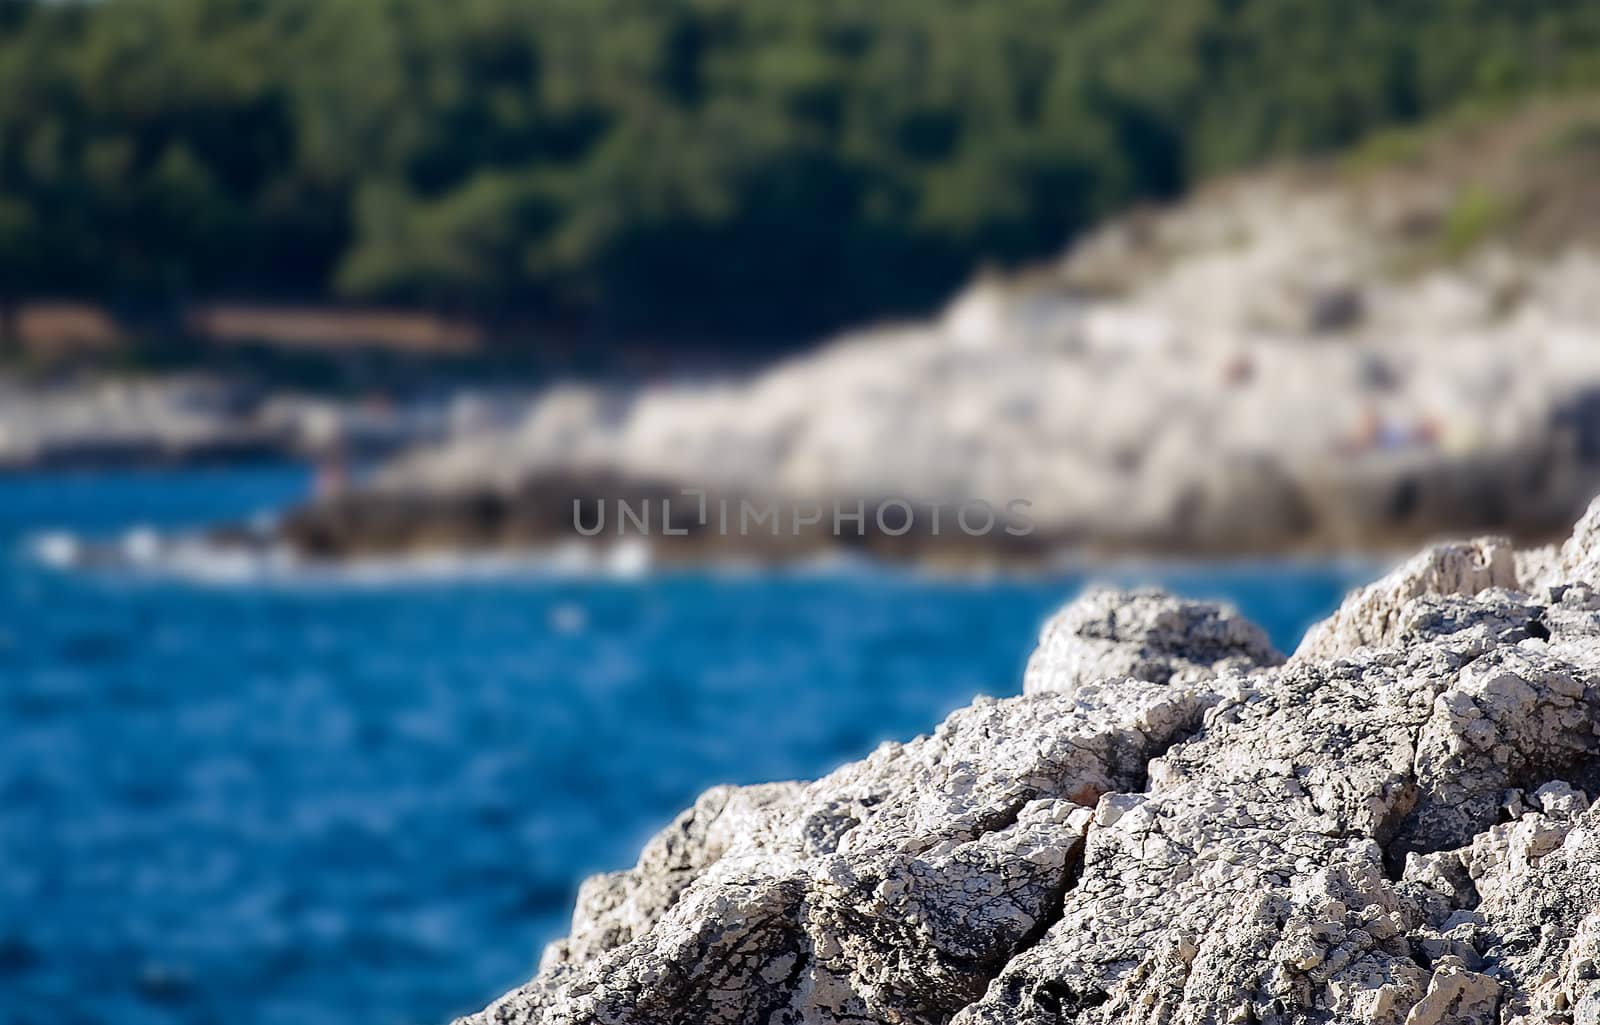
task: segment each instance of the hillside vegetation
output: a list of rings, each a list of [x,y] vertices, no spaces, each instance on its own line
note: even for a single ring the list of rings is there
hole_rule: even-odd
[[[984,262],[1011,264],[1055,249],[1082,228],[1138,199],[1171,196],[1217,171],[1281,154],[1325,150],[1465,104],[1600,81],[1600,5],[1585,2],[1232,0],[904,0],[756,3],[740,0],[115,0],[74,4],[0,0],[0,304],[38,295],[73,296],[141,308],[197,297],[374,301],[578,326],[601,336],[800,337],[853,320],[929,308]],[[1497,213],[1488,199],[1457,228],[1466,241]]]

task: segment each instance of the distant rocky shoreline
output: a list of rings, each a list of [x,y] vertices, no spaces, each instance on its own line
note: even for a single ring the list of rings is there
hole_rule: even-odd
[[[1241,524],[1237,535],[1211,536],[1180,531],[1113,534],[1047,524],[1024,533],[1008,532],[999,520],[992,529],[967,531],[955,525],[962,503],[908,506],[875,498],[834,499],[823,508],[848,510],[847,521],[835,527],[829,517],[796,527],[782,515],[796,506],[784,500],[733,493],[710,493],[706,500],[730,509],[734,526],[724,530],[692,518],[665,520],[659,510],[683,505],[686,488],[671,482],[556,472],[531,477],[513,490],[488,489],[441,493],[353,491],[288,510],[277,526],[274,539],[305,560],[336,561],[413,556],[437,552],[519,553],[577,546],[598,551],[636,546],[657,564],[690,564],[743,559],[776,563],[836,555],[869,557],[879,561],[1039,569],[1064,560],[1130,557],[1239,558],[1271,556],[1318,557],[1395,552],[1452,531],[1504,528],[1505,520],[1497,506],[1472,505],[1474,482],[1443,474],[1433,515],[1387,522],[1380,511],[1385,495],[1340,492],[1347,501],[1379,511],[1368,521],[1328,512],[1327,530],[1308,522]],[[1576,512],[1556,504],[1520,521],[1512,535],[1520,544],[1540,544],[1559,536]],[[613,517],[592,534],[578,529],[579,523],[595,524],[596,509],[625,507],[652,518],[653,530]],[[745,530],[737,529],[741,510],[748,514]]]
[[[687,489],[671,482],[625,479],[612,474],[551,473],[531,478],[511,494],[493,490],[432,494],[354,492],[289,511],[277,531],[299,556],[315,560],[362,559],[439,551],[531,551],[578,545],[597,550],[636,546],[657,563],[700,563],[741,559],[780,562],[837,554],[855,554],[888,562],[957,563],[993,562],[1035,567],[1056,552],[1060,539],[1036,534],[1024,519],[1008,519],[1008,510],[979,503],[923,504],[877,497],[802,503],[748,494]]]
[[[331,397],[274,389],[229,378],[222,374],[189,373],[130,377],[89,376],[61,383],[37,384],[0,375],[0,472],[169,467],[333,458],[352,462],[384,459],[418,446],[442,444],[459,431],[484,429],[508,404],[503,396],[468,395],[456,400],[437,399],[380,401],[359,397]]]
[[[1577,129],[1530,119],[1494,131],[1433,142],[1417,157],[1357,174],[1321,168],[1284,168],[1218,184],[1169,209],[1133,213],[1078,243],[1056,265],[977,281],[934,319],[864,328],[747,378],[664,382],[625,392],[573,384],[548,391],[519,424],[409,451],[356,491],[293,516],[289,537],[331,555],[444,543],[477,546],[560,540],[543,511],[577,500],[628,499],[681,488],[786,501],[849,502],[901,495],[922,505],[1028,499],[1038,549],[1206,555],[1354,552],[1409,546],[1446,533],[1500,531],[1527,543],[1559,535],[1600,487],[1600,226],[1592,212],[1591,155],[1550,156]],[[1470,219],[1490,197],[1521,216]],[[883,550],[921,559],[928,549],[906,541]],[[385,525],[370,537],[349,528],[356,523]],[[1007,546],[978,556],[1008,559]]]
[[[591,878],[581,889],[569,936],[549,946],[535,979],[460,1025],[742,1025],[856,1023],[1187,1025],[1224,1021],[1287,1025],[1313,1021],[1371,1025],[1594,1025],[1600,1014],[1600,818],[1600,629],[1600,500],[1562,546],[1519,552],[1501,538],[1434,546],[1350,598],[1286,659],[1232,609],[1152,591],[1088,593],[1047,625],[1018,698],[980,701],[954,713],[932,735],[890,744],[816,782],[713,788],[647,845],[635,868]]]

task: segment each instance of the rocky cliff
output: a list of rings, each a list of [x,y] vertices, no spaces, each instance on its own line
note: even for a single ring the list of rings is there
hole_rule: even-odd
[[[647,846],[635,868],[590,879],[582,888],[569,937],[549,947],[536,978],[460,1025],[889,1023],[1175,1025],[1328,1022],[1394,1025],[1595,1025],[1600,1022],[1600,811],[1588,800],[1600,784],[1600,501],[1561,548],[1522,553],[1494,538],[1434,547],[1352,596],[1286,660],[1232,610],[1152,593],[1091,592],[1047,625],[1020,698],[980,701],[951,715],[932,735],[888,745],[816,782],[712,789]]]

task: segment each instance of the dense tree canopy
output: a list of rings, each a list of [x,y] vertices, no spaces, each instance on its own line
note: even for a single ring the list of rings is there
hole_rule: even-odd
[[[852,319],[926,307],[983,261],[1012,262],[1053,250],[1084,224],[1138,198],[1172,194],[1199,176],[1278,153],[1319,149],[1465,101],[1600,79],[1600,4],[1584,0],[458,0],[109,0],[73,3],[0,1],[0,294],[78,294],[116,303],[152,304],[199,296],[390,301],[472,313],[560,319],[612,333],[733,337],[805,334]]]

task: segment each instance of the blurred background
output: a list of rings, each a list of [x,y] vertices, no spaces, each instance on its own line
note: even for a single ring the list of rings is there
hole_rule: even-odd
[[[1221,0],[800,0],[782,5],[710,0],[0,0],[0,1023],[435,1023],[474,1009],[529,976],[585,873],[619,868],[705,786],[816,776],[888,739],[922,733],[977,694],[1012,695],[1042,621],[1088,582],[1149,583],[1236,603],[1288,652],[1307,625],[1403,550],[1440,534],[1495,530],[1535,545],[1562,534],[1600,485],[1600,9],[1589,2]],[[699,523],[684,536],[575,532],[571,503],[657,502],[686,488],[729,500],[863,507],[869,527],[746,538]],[[927,512],[1027,502],[1031,533],[936,531]],[[895,500],[919,511],[913,530],[876,528],[873,513]]]

